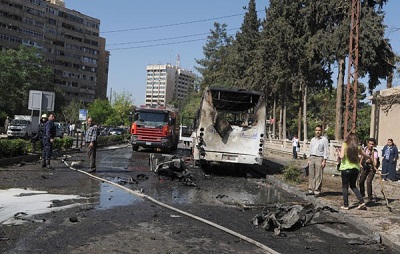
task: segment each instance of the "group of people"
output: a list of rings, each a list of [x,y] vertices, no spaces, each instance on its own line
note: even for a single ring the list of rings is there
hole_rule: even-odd
[[[67,126],[67,132],[68,136],[74,136],[75,134],[75,127],[76,127],[75,123],[69,123]]]
[[[56,127],[54,123],[55,117],[55,113],[49,113],[49,115],[45,114],[42,115],[40,121],[37,136],[32,139],[35,140],[40,141],[42,148],[42,168],[53,169],[50,165],[52,155],[53,145],[56,134]],[[92,173],[96,172],[96,160],[97,144],[98,130],[97,125],[95,125],[91,117],[87,118],[87,123],[88,129],[85,136],[85,140],[87,151],[86,150],[89,163],[88,173]]]
[[[378,152],[375,148],[376,142],[375,138],[368,138],[366,147],[362,148],[357,137],[354,133],[350,133],[345,139],[339,153],[339,158],[340,164],[337,169],[341,172],[343,203],[341,209],[348,210],[349,206],[348,191],[349,187],[355,194],[359,202],[357,209],[362,209],[366,207],[366,203],[364,199],[365,195],[365,185],[367,192],[367,202],[373,202],[372,187],[372,182],[380,163]],[[322,126],[318,124],[315,128],[315,137],[312,138],[310,143],[308,163],[309,169],[309,174],[308,195],[320,195],[322,186],[323,176],[323,171],[326,165],[327,160],[329,156],[329,147],[327,138],[322,135]],[[396,176],[396,164],[399,156],[397,147],[390,138],[382,151],[383,160],[382,161],[382,181],[386,180],[397,181]],[[359,190],[356,185],[358,180],[359,186]]]

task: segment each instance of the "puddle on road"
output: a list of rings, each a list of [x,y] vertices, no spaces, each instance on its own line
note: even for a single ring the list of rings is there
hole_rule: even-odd
[[[47,191],[37,191],[33,190],[12,188],[13,189],[0,190],[0,224],[11,225],[17,225],[27,221],[32,221],[30,217],[37,214],[42,214],[64,209],[67,209],[75,206],[82,205],[73,200],[83,199],[83,197],[72,195],[49,194]],[[66,204],[61,204],[63,200]]]
[[[140,197],[136,196],[120,188],[109,183],[104,182],[100,184],[100,194],[99,205],[95,207],[98,209],[107,209],[112,208],[116,206],[123,206],[132,204],[143,201],[144,200]],[[114,181],[109,179],[106,179],[110,181],[116,182],[114,179]],[[128,188],[130,187],[128,186],[124,186]]]
[[[179,185],[177,186],[171,186],[169,181],[152,180],[151,177],[146,183],[147,188],[145,188],[143,193],[161,202],[168,204],[182,204],[186,205],[194,204],[217,205],[250,205],[262,205],[278,203],[293,202],[293,198],[289,197],[273,186],[263,186],[258,188],[242,186],[219,185],[211,187],[207,187],[207,190],[190,186]],[[143,201],[143,199],[118,187],[108,183],[100,183],[100,192],[99,205],[95,208],[100,209],[108,209],[117,206],[129,205]],[[131,184],[123,184],[124,187],[135,190],[143,185]],[[116,178],[107,180],[118,183],[121,179]]]

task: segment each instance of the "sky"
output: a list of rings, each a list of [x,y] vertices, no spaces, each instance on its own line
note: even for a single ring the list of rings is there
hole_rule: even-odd
[[[204,58],[203,50],[207,37],[214,28],[214,22],[227,24],[227,30],[230,35],[235,35],[242,23],[245,11],[243,7],[248,5],[249,0],[211,0],[191,1],[175,0],[171,1],[155,0],[140,1],[124,0],[64,0],[66,7],[100,20],[100,36],[106,38],[106,50],[110,51],[110,58],[108,88],[107,96],[112,92],[128,92],[132,94],[132,99],[135,105],[140,105],[145,103],[146,69],[147,64],[165,64],[169,63],[176,66],[180,57],[180,67],[197,73],[194,67],[198,66],[195,60]],[[391,0],[384,8],[386,14],[385,23],[387,27],[387,34],[396,53],[400,55],[400,30],[395,31],[395,27],[400,28],[400,0]],[[265,18],[265,9],[268,5],[269,0],[256,0],[256,8],[260,19]],[[400,79],[396,78],[394,84],[400,85]],[[333,81],[337,78],[333,76]]]

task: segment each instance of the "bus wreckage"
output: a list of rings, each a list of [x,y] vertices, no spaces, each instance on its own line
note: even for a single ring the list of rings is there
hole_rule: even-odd
[[[264,141],[266,129],[266,103],[264,95],[262,92],[235,89],[206,87],[204,91],[194,124],[195,128],[193,135],[193,154],[195,165],[201,166],[210,164],[227,163],[261,165],[263,161],[263,157]]]

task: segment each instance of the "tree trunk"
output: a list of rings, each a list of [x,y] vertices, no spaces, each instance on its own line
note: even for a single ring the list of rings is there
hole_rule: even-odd
[[[386,88],[392,88],[393,86],[393,76],[394,76],[393,72],[389,72],[391,73],[387,76],[387,83]]]
[[[297,137],[298,137],[300,141],[301,139],[301,127],[302,111],[302,86],[300,83],[300,91],[298,101],[299,105],[298,116],[298,128]]]
[[[273,115],[274,123],[273,121],[272,132],[273,138],[276,138],[276,96],[274,97],[273,110]]]
[[[282,122],[283,118],[282,120],[283,112],[282,106],[281,104],[279,115],[280,119],[279,117],[278,132],[278,138],[281,139],[282,139]]]
[[[307,132],[307,90],[308,88],[306,84],[304,84],[304,89],[303,94],[304,92],[303,101],[303,130],[304,136],[303,141],[306,142],[308,141]]]
[[[282,130],[282,135],[283,133],[282,138],[284,140],[286,140],[287,136],[286,125],[286,114],[287,110],[286,103],[286,95],[284,95],[283,98],[283,103],[282,107],[283,109],[283,113]]]
[[[345,60],[343,59],[339,59],[338,70],[337,88],[336,101],[336,106],[335,133],[335,139],[338,140],[342,140],[342,131],[343,111],[343,90],[345,66]]]

